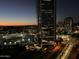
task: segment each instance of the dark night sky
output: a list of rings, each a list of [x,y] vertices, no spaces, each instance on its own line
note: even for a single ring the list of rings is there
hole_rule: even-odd
[[[74,21],[75,22],[79,22],[78,18],[79,20],[79,0],[57,0],[57,19],[58,21],[62,20],[66,17],[70,17],[68,16],[73,17]]]
[[[36,24],[36,4],[35,0],[0,0],[0,25],[25,25]]]
[[[37,20],[36,7],[36,1],[38,0],[0,0],[0,25],[15,25],[13,24],[18,25],[23,25],[26,24],[24,25],[33,24],[37,24]],[[79,16],[79,0],[57,0],[57,21],[61,21],[62,20],[66,17],[70,16],[73,17],[75,22],[79,22],[78,20]]]

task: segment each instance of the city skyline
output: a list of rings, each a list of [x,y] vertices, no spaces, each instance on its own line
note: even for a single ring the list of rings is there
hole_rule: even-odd
[[[12,25],[36,25],[37,23],[37,19],[38,21],[37,16],[37,7],[36,9],[37,5],[36,7],[37,0],[0,0],[0,25],[9,25],[7,26]],[[78,4],[79,6],[78,2],[79,2],[78,0],[57,0],[57,12],[56,13],[57,17],[57,21],[64,21],[62,20],[66,17],[73,17],[75,21],[76,19],[76,22],[79,22],[78,20],[79,16],[78,18],[79,14],[78,15],[79,11],[78,12],[79,8]]]

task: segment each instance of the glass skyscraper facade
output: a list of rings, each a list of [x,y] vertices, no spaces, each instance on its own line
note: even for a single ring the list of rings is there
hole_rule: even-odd
[[[66,17],[64,20],[64,24],[65,30],[64,28],[65,32],[68,32],[68,34],[71,34],[73,29],[73,18],[71,17]]]
[[[38,8],[37,6],[38,10],[37,9],[38,16],[38,20],[39,30],[41,37],[41,38],[45,38],[46,40],[46,38],[49,39],[50,39],[54,40],[56,36],[56,32],[55,34],[56,30],[56,0],[38,0]]]

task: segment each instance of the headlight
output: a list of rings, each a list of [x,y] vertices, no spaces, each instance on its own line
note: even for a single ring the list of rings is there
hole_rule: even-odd
[[[6,41],[5,43],[4,41],[4,45],[7,45]]]

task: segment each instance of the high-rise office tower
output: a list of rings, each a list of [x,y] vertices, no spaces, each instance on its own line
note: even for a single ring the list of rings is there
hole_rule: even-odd
[[[73,29],[73,18],[71,17],[66,17],[64,20],[64,28],[65,32],[68,32],[66,33],[71,34]]]
[[[40,37],[43,39],[48,39],[55,40],[56,36],[56,32],[55,34],[56,30],[56,0],[38,0],[38,4],[37,9],[38,7],[37,11],[38,15],[38,21],[39,29]]]

